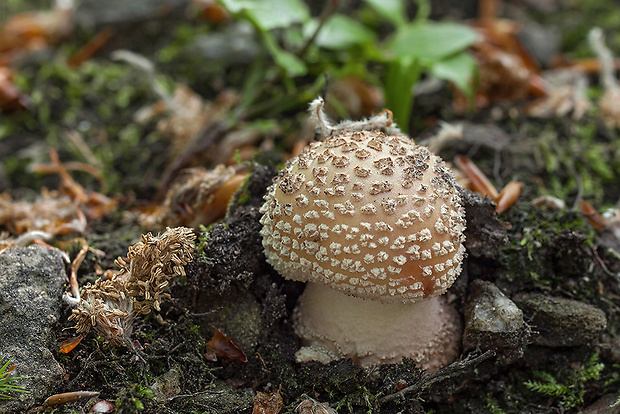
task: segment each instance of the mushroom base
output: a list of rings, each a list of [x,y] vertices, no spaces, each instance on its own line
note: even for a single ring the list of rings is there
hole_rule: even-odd
[[[297,352],[296,357],[299,362],[315,360],[325,363],[341,358],[351,358],[353,362],[367,368],[381,363],[400,363],[403,357],[412,358],[422,370],[433,371],[449,364],[458,356],[462,332],[460,316],[453,306],[449,305],[443,295],[426,301],[414,303],[385,303],[348,296],[321,284],[308,283],[295,311],[295,328],[297,333],[303,340],[304,346]]]

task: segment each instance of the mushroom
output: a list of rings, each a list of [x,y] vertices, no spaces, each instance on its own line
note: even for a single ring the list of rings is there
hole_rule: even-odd
[[[326,363],[337,358],[349,358],[366,368],[382,363],[398,363],[405,357],[413,359],[422,369],[435,370],[450,363],[458,354],[461,330],[459,313],[442,296],[460,273],[465,250],[463,245],[465,225],[464,211],[453,174],[440,158],[404,135],[388,135],[377,130],[346,131],[341,130],[324,140],[311,143],[282,170],[268,189],[261,211],[263,245],[267,260],[284,278],[308,282],[294,313],[295,327],[305,346],[297,352],[297,361],[316,360]]]

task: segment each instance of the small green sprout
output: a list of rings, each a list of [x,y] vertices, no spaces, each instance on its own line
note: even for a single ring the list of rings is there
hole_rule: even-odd
[[[604,364],[600,362],[598,352],[595,352],[588,361],[588,362],[576,370],[572,370],[566,377],[565,382],[558,382],[557,378],[549,373],[540,371],[534,371],[534,375],[540,379],[540,381],[525,381],[524,384],[528,389],[545,395],[551,397],[558,397],[560,405],[566,408],[572,408],[583,403],[586,390],[585,386],[588,381],[594,380],[598,380],[601,372],[604,368]]]
[[[8,359],[0,368],[0,399],[11,399],[15,397],[4,393],[12,391],[15,392],[29,392],[22,387],[14,384],[14,382],[25,377],[9,377],[10,372],[15,368],[11,363],[11,359]],[[0,364],[4,363],[3,362],[4,358],[2,357],[0,360]]]

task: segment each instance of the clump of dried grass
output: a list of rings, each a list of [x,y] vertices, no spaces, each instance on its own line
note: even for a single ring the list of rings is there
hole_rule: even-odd
[[[149,233],[143,236],[140,242],[130,247],[126,258],[119,258],[114,262],[120,269],[108,280],[97,279],[93,285],[89,284],[82,289],[80,298],[65,297],[68,302],[77,305],[69,319],[77,321],[75,327],[77,333],[86,333],[93,329],[101,336],[114,345],[134,346],[130,340],[134,320],[137,316],[150,313],[153,307],[159,311],[162,300],[170,298],[169,294],[164,292],[172,278],[176,276],[185,276],[184,266],[193,260],[195,235],[192,229],[184,227],[169,228],[157,237]]]

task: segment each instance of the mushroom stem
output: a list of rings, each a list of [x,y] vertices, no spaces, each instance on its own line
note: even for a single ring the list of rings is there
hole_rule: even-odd
[[[424,301],[413,303],[386,303],[349,296],[320,283],[308,283],[295,312],[295,327],[298,334],[304,341],[304,345],[296,355],[299,362],[311,360],[319,360],[324,363],[337,358],[352,358],[353,362],[368,367],[383,363],[400,363],[403,357],[412,358],[422,370],[434,371],[452,362],[458,354],[461,331],[460,315],[446,300],[444,295]]]

